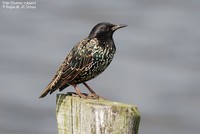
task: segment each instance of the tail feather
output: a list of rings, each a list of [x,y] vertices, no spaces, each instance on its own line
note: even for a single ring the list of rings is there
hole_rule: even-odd
[[[40,98],[44,98],[49,92],[51,94],[52,93],[58,89],[60,85],[60,82],[55,79],[54,80],[50,82],[48,86],[44,89],[43,93],[38,97]]]
[[[44,98],[51,90],[50,85],[52,84],[50,83],[45,89],[41,95],[40,94],[39,98]]]

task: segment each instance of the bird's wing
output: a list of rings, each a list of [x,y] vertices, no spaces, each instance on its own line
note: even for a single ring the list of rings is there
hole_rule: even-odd
[[[88,49],[89,44],[90,46],[90,40],[88,39],[86,39],[76,45],[71,51],[63,63],[64,64],[62,70],[62,79],[67,82],[63,82],[65,83],[68,82],[73,81],[74,77],[75,79],[77,75],[81,73],[84,69],[92,64],[92,50],[93,48]]]
[[[90,43],[90,39],[86,39],[80,42],[76,45],[74,47],[68,55],[58,70],[54,78],[53,79],[45,89],[43,93],[41,94],[40,98],[42,98],[46,96],[49,92],[51,94],[59,88],[66,87],[66,84],[70,83],[77,75],[81,73],[84,69],[92,64],[92,50],[94,47],[95,46]]]

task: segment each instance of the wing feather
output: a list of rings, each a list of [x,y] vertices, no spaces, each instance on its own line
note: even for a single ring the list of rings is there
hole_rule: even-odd
[[[92,51],[93,47],[91,46],[90,39],[86,39],[81,42],[77,43],[68,55],[58,70],[56,74],[53,79],[45,89],[43,93],[41,94],[40,98],[41,98],[45,97],[48,93],[52,93],[58,89],[62,90],[66,87],[70,85],[70,84],[76,77],[78,75],[87,67],[92,64]],[[91,49],[88,49],[89,48]]]

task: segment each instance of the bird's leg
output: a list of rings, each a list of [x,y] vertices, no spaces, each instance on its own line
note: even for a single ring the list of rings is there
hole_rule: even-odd
[[[75,85],[77,84],[72,83],[72,84],[76,91],[79,96],[79,97],[83,98],[87,98],[86,97],[85,95],[81,93],[80,89]]]
[[[96,99],[100,98],[101,97],[97,95],[89,86],[89,85],[84,82],[83,83],[91,93],[91,94],[88,95],[87,98]]]
[[[92,94],[96,94],[89,86],[89,85],[84,82],[83,83]]]

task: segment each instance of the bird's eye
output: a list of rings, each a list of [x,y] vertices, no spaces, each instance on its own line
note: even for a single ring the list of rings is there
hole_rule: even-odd
[[[101,31],[106,31],[106,28],[105,27],[101,27]]]
[[[102,27],[101,26],[100,31],[105,32],[109,32],[110,30],[111,29],[106,27]]]

